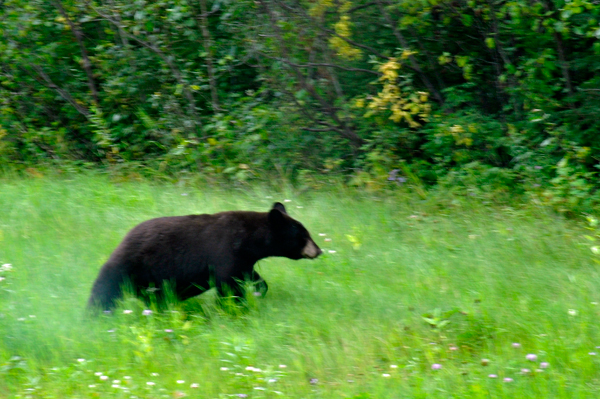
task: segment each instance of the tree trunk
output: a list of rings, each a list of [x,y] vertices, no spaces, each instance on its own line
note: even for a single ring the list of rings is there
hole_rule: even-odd
[[[88,56],[87,51],[83,42],[83,35],[81,31],[73,22],[62,5],[61,0],[54,0],[53,3],[68,24],[79,46],[83,62],[83,68],[87,76],[88,84],[94,102],[97,107],[99,107],[99,98],[98,93],[93,75],[92,66]]]
[[[219,110],[219,102],[215,76],[214,75],[212,51],[212,41],[208,27],[208,24],[206,0],[199,0],[201,14],[199,17],[199,22],[203,38],[203,43],[206,56],[207,72],[208,72],[211,95],[212,106],[215,111]]]

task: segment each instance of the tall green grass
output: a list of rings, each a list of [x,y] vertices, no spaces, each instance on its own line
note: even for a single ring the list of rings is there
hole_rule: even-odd
[[[334,188],[297,194],[291,189],[246,188],[238,190],[180,187],[139,182],[113,182],[104,177],[83,176],[70,179],[5,180],[0,183],[0,263],[13,265],[0,282],[0,397],[62,398],[113,397],[131,398],[188,397],[310,398],[491,397],[596,397],[600,384],[600,327],[600,273],[579,226],[538,208],[484,204],[471,200],[450,200],[439,195],[424,199],[402,192],[375,194]],[[143,316],[144,303],[128,297],[114,314],[92,318],[85,315],[85,304],[97,272],[127,231],[138,223],[153,217],[238,209],[266,211],[275,200],[287,200],[288,212],[307,227],[326,254],[314,261],[275,258],[261,261],[258,268],[271,287],[265,298],[250,298],[249,309],[217,306],[211,292],[185,302],[171,304],[170,310]],[[525,359],[528,354],[537,355],[536,362]]]

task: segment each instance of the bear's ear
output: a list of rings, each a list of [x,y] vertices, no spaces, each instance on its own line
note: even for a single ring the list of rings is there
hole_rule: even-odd
[[[276,202],[275,204],[274,202],[272,209],[276,209],[285,214],[287,214],[286,210],[283,204],[279,203],[281,202]]]
[[[276,228],[279,228],[285,225],[285,220],[284,213],[277,209],[278,208],[274,208],[269,211],[268,218],[270,225]]]

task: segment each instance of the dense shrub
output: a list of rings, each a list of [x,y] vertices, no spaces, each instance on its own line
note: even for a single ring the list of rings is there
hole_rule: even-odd
[[[391,170],[400,169],[421,184],[450,184],[543,190],[542,198],[558,207],[593,204],[598,191],[600,82],[600,6],[594,0],[488,1],[479,0],[400,2],[375,1],[303,2],[177,0],[89,2],[9,0],[0,7],[0,163],[21,169],[43,163],[86,162],[120,168],[136,165],[161,173],[201,172],[244,181],[277,172],[295,180],[304,176],[335,172],[347,175],[352,184],[383,185]]]

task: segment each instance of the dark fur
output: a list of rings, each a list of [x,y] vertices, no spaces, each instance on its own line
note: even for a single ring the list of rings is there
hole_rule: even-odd
[[[240,281],[247,280],[255,282],[259,292],[266,293],[268,285],[253,268],[258,260],[272,256],[280,256],[292,259],[300,259],[305,248],[309,242],[315,245],[317,257],[321,252],[302,224],[288,216],[283,205],[277,202],[270,211],[265,213],[242,211],[233,211],[209,214],[157,218],[143,222],[132,229],[103,266],[93,286],[88,306],[92,308],[99,306],[107,310],[115,306],[115,301],[121,297],[123,285],[129,283],[140,297],[150,287],[159,287],[158,294],[162,294],[163,282],[169,282],[178,299],[183,300],[200,294],[215,285],[220,295],[224,295],[227,288],[236,296],[243,297],[244,293]]]

